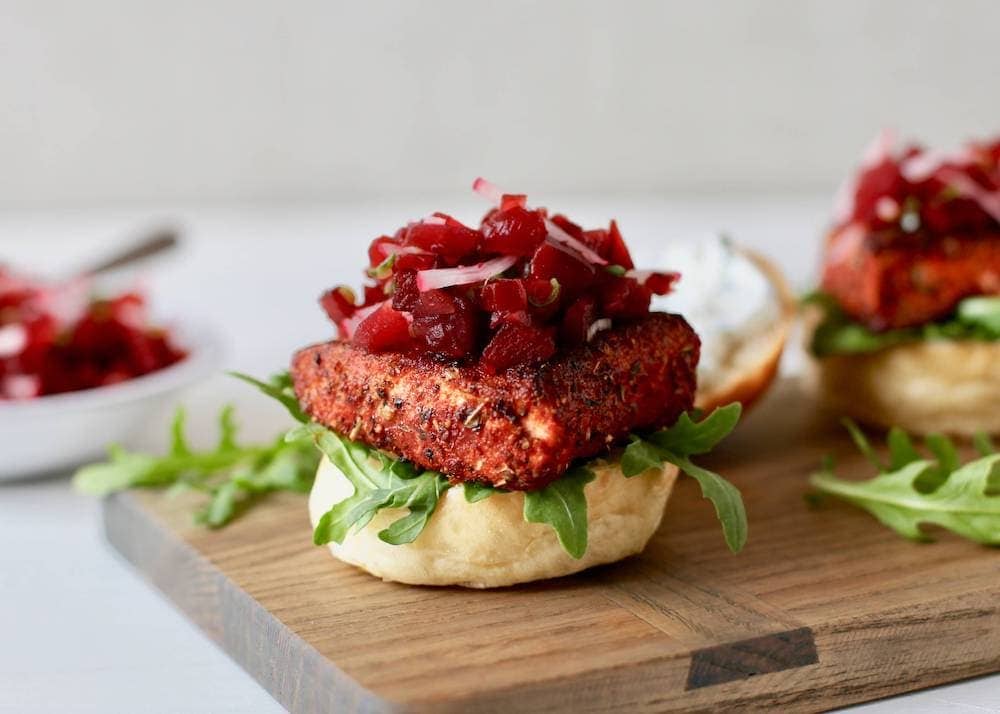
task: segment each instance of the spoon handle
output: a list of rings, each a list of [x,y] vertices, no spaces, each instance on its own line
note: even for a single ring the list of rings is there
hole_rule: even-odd
[[[161,228],[154,231],[135,243],[125,247],[115,253],[104,258],[98,262],[85,268],[78,274],[86,276],[91,276],[116,269],[174,248],[179,242],[178,232],[171,228]]]

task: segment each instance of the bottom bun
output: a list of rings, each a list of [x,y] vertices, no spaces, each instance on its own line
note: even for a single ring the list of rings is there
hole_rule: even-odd
[[[584,488],[588,503],[588,549],[579,561],[566,554],[550,525],[525,522],[523,517],[524,493],[498,493],[477,503],[467,503],[461,486],[445,491],[426,527],[413,544],[389,545],[378,538],[379,531],[406,514],[406,510],[390,509],[379,512],[367,526],[347,536],[342,544],[329,544],[333,556],[386,580],[418,585],[494,588],[567,575],[601,564],[614,562],[642,551],[658,527],[678,473],[675,467],[668,465],[662,470],[653,469],[632,478],[624,478],[618,463],[596,462],[592,468],[597,477]],[[351,496],[355,488],[336,466],[324,457],[320,464],[309,500],[310,515],[314,528],[323,514],[338,502]]]
[[[969,437],[979,432],[1000,433],[1000,342],[931,340],[900,345],[869,354],[828,356],[818,360],[819,383],[826,403],[837,412],[869,424],[885,428],[896,426],[915,434],[941,433]]]

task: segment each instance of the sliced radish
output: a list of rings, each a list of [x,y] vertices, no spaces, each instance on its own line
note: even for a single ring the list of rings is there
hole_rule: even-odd
[[[560,244],[571,248],[581,255],[585,259],[593,264],[603,266],[608,265],[608,261],[599,255],[587,246],[569,234],[550,219],[545,221],[549,239]]]
[[[608,318],[603,318],[594,321],[589,327],[587,331],[586,341],[591,342],[598,333],[610,329],[612,326],[612,320]]]
[[[27,329],[21,323],[13,323],[0,328],[0,359],[4,359],[13,357],[21,353],[28,344],[29,338]]]
[[[41,388],[41,381],[36,375],[7,375],[0,383],[0,396],[8,399],[17,400],[24,400],[36,397],[40,394]]]
[[[833,212],[835,222],[840,225],[850,221],[854,214],[855,202],[859,179],[866,169],[870,169],[891,158],[896,144],[896,135],[894,130],[884,127],[865,149],[860,170],[850,175],[842,182],[835,195]]]
[[[340,325],[347,339],[351,339],[353,337],[358,325],[385,304],[391,304],[391,300],[387,300],[382,302],[358,309],[350,319],[343,320]]]
[[[982,187],[967,175],[956,169],[946,167],[940,171],[940,177],[958,192],[960,196],[976,202],[982,210],[1000,223],[1000,191],[991,191]]]
[[[478,193],[497,206],[501,204],[504,192],[494,185],[480,176],[473,183],[472,187],[474,192]]]
[[[869,168],[877,165],[888,159],[892,159],[897,140],[896,133],[894,129],[886,127],[880,130],[879,134],[873,139],[864,152],[862,163],[864,167]]]
[[[519,259],[515,256],[504,256],[469,266],[461,266],[454,268],[449,268],[426,270],[417,273],[417,287],[421,292],[453,286],[471,284],[488,280],[502,273],[514,265]]]
[[[427,255],[432,254],[427,251],[417,246],[386,245],[384,249],[387,255]],[[438,221],[425,220],[423,223],[429,225],[444,225],[444,219],[438,219]]]

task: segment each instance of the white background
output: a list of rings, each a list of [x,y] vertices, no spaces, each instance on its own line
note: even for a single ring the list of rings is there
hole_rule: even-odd
[[[0,0],[0,258],[39,271],[66,271],[148,223],[168,218],[183,227],[187,244],[152,274],[149,286],[162,314],[211,321],[227,336],[231,366],[261,374],[283,363],[293,348],[331,333],[313,300],[320,289],[339,282],[357,282],[365,241],[431,209],[450,209],[469,220],[483,208],[466,194],[470,180],[479,173],[594,225],[616,215],[642,263],[650,264],[662,241],[721,229],[775,257],[800,289],[809,285],[833,189],[881,125],[944,145],[1000,129],[999,3],[991,2],[546,2],[353,2]],[[99,537],[96,504],[71,492],[64,478],[40,483],[0,486],[0,712],[181,712],[278,711],[274,701],[117,559]],[[208,441],[217,405],[234,399],[250,435],[264,438],[281,424],[280,415],[236,385],[217,379],[185,395],[196,439]],[[994,677],[872,706],[882,712],[1000,711],[1000,685]],[[163,446],[166,413],[150,414],[145,446]]]
[[[255,0],[0,0],[0,204],[79,204],[128,200],[342,200],[364,195],[463,190],[475,174],[530,191],[643,192],[810,187],[830,191],[880,125],[895,125],[906,135],[945,145],[1000,129],[999,4],[990,0],[839,2],[773,0],[675,2],[578,0],[479,2],[460,0],[405,1]]]

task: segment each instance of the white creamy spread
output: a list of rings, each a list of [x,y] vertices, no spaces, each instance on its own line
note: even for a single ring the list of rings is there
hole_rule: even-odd
[[[780,299],[773,285],[755,264],[723,236],[706,236],[692,241],[670,243],[659,254],[657,269],[681,272],[681,278],[670,295],[653,298],[653,309],[682,314],[702,339],[702,348],[698,371],[699,385],[715,385],[724,378],[724,367],[739,345],[771,328],[781,318]]]

